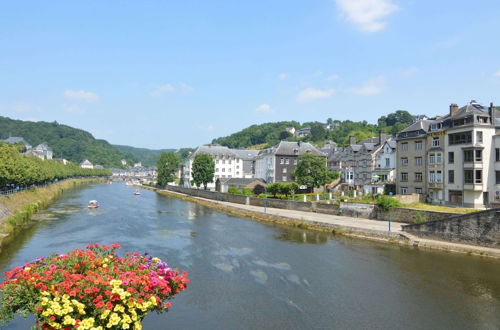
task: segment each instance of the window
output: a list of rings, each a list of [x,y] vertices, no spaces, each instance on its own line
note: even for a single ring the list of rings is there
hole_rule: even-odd
[[[422,157],[415,157],[415,165],[418,166],[422,166]]]
[[[401,165],[404,166],[408,166],[408,158],[404,157],[405,158],[401,158]]]
[[[216,164],[219,164],[220,162],[220,160],[218,160],[217,159]]]
[[[225,160],[222,160],[222,164],[225,164]]]
[[[401,181],[404,182],[408,182],[408,173],[403,173],[405,172],[401,173]]]
[[[448,173],[448,183],[454,183],[454,170],[449,170]]]
[[[465,144],[472,143],[472,131],[467,131],[469,132],[463,132],[451,134],[448,135],[449,146],[450,145]]]
[[[416,172],[415,175],[415,182],[422,182],[423,180],[423,176],[421,172]]]
[[[415,150],[422,150],[422,145],[423,147],[422,141],[415,141]]]
[[[407,151],[408,149],[408,144],[409,143],[405,142],[401,144],[401,150],[403,151]]]
[[[481,131],[477,131],[476,134],[476,143],[482,143],[483,141],[483,132]]]
[[[442,153],[438,152],[440,153],[436,153],[436,163],[440,164],[442,161]]]
[[[237,164],[236,169],[239,169],[239,165],[238,166]]]
[[[482,150],[475,150],[475,161],[480,162],[482,161]]]
[[[443,182],[442,177],[442,171],[438,170],[440,171],[436,171],[436,183],[441,183]]]
[[[228,168],[228,172],[231,172],[231,168]]]
[[[471,150],[464,150],[464,162],[472,162],[473,160],[473,151]]]
[[[282,179],[282,181],[287,181],[287,176],[283,176]]]
[[[432,143],[432,147],[438,147],[440,146],[440,142],[439,137],[433,137]]]
[[[239,171],[236,171],[236,175],[239,175]]]
[[[287,173],[287,168],[283,168],[282,174],[283,173]]]
[[[222,172],[225,172],[225,168],[222,168]]]
[[[418,194],[422,194],[423,193],[422,188],[415,188],[415,192]]]
[[[284,164],[284,158],[281,158],[280,160],[280,164]]]
[[[216,168],[215,171],[218,172],[219,172],[219,168]]]
[[[289,164],[289,158],[285,158],[285,164]]]
[[[473,170],[464,170],[464,183],[468,184],[472,184],[473,182]]]
[[[476,170],[475,173],[475,182],[476,184],[481,183],[482,183],[482,170]]]
[[[298,164],[298,160],[296,159],[295,158],[293,164],[296,165]]]
[[[389,158],[385,158],[385,167],[388,168],[390,167],[390,159]]]
[[[454,152],[448,152],[448,162],[449,164],[453,164],[454,162]]]
[[[500,161],[500,148],[495,148],[495,159],[497,162]]]
[[[433,153],[429,154],[429,162],[430,164],[434,164],[435,162],[435,155],[436,154]]]
[[[231,164],[233,162],[230,160],[228,160],[228,164]]]
[[[435,171],[430,171],[429,174],[429,178],[428,182],[430,183],[434,183],[436,180],[436,176]]]
[[[495,171],[496,183],[496,184],[500,184],[500,171]]]
[[[402,194],[405,195],[403,194],[408,194],[408,187],[401,187],[401,194]]]

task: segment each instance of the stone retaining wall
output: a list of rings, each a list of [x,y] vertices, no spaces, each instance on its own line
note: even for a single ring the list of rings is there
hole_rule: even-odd
[[[459,215],[439,220],[429,221],[424,223],[407,225],[403,226],[403,231],[407,232],[419,237],[435,239],[454,242],[484,246],[496,248],[500,248],[500,211],[497,209],[492,209],[463,215]]]

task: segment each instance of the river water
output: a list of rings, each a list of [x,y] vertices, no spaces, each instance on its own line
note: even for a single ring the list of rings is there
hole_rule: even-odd
[[[140,196],[133,196],[132,189],[121,183],[97,184],[67,192],[48,209],[37,215],[38,222],[0,253],[0,271],[4,271],[53,252],[61,253],[96,242],[105,243],[119,242],[125,251],[148,252],[168,261],[170,265],[189,272],[190,286],[175,298],[170,312],[161,315],[151,314],[144,321],[144,329],[500,329],[500,261],[462,255],[425,251],[333,236],[326,234],[270,225],[230,216],[199,205],[165,197],[143,189]],[[17,318],[6,329],[29,329],[34,319]],[[86,202],[96,198],[102,206],[96,210],[86,209]]]

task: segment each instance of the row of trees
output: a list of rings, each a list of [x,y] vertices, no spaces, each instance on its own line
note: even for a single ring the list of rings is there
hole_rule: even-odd
[[[107,170],[82,169],[77,164],[71,163],[66,165],[52,160],[42,160],[33,156],[25,156],[20,154],[17,147],[9,145],[4,143],[0,143],[0,189],[9,185],[22,186],[26,186],[48,182],[57,179],[80,176],[109,176],[113,173]]]

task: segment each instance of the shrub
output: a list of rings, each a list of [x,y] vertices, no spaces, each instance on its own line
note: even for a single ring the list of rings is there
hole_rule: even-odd
[[[385,211],[389,211],[393,208],[400,207],[401,203],[396,199],[392,197],[386,195],[382,195],[377,197],[377,201],[376,204],[381,210]]]
[[[415,217],[414,223],[422,223],[426,222],[426,220],[422,213],[420,212],[416,212]]]
[[[238,188],[234,187],[229,187],[228,189],[228,193],[233,194],[240,194],[242,193]]]
[[[259,195],[263,194],[266,190],[265,186],[261,185],[262,184],[257,184],[253,189],[253,194],[255,195]]]

